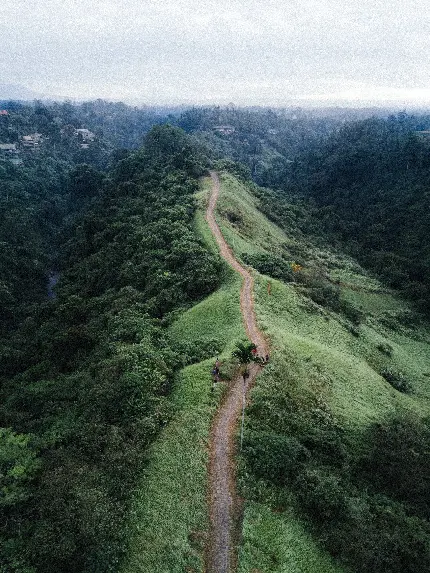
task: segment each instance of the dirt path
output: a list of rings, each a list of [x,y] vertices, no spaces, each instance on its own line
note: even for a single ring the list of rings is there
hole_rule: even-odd
[[[234,439],[237,421],[241,411],[244,396],[262,367],[252,363],[250,370],[250,376],[244,385],[242,377],[234,381],[230,387],[225,400],[219,410],[212,427],[211,444],[211,457],[209,467],[209,483],[210,517],[211,524],[209,546],[207,552],[206,573],[229,573],[234,568],[235,556],[233,524],[235,510],[238,506],[235,489]],[[222,257],[244,278],[240,301],[242,314],[248,337],[257,345],[259,354],[264,356],[267,352],[267,346],[262,334],[257,328],[253,303],[253,279],[250,273],[238,263],[223,237],[214,217],[214,211],[219,193],[219,178],[215,172],[211,172],[212,184],[212,191],[206,215],[207,222],[219,246]]]

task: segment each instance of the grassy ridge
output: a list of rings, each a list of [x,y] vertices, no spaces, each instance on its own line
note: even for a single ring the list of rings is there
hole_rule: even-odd
[[[429,410],[428,396],[429,384],[425,385],[426,375],[430,368],[428,343],[381,328],[377,330],[371,326],[361,325],[358,339],[335,315],[316,308],[299,297],[293,287],[271,279],[271,295],[267,293],[267,278],[260,277],[256,282],[256,297],[258,313],[260,319],[284,357],[293,354],[300,362],[300,379],[310,380],[316,376],[319,381],[315,390],[328,396],[332,411],[342,419],[342,424],[354,426],[368,424],[401,407],[410,408],[418,415],[422,415]],[[405,395],[395,391],[378,373],[387,365],[403,372],[417,391],[411,395]],[[377,346],[383,343],[389,344],[393,349],[392,357],[388,357],[378,350]]]
[[[317,539],[318,534],[332,550],[336,536],[349,538],[347,534],[333,534],[328,545],[325,533],[315,531],[301,511],[309,500],[298,501],[295,493],[287,485],[297,478],[300,461],[288,479],[288,463],[300,449],[299,443],[289,438],[304,432],[312,446],[312,465],[305,475],[303,487],[306,491],[331,492],[332,498],[314,500],[318,511],[327,512],[322,522],[331,523],[330,512],[342,511],[336,505],[344,502],[351,506],[351,524],[344,522],[352,542],[360,546],[360,518],[364,524],[368,512],[373,512],[374,521],[382,520],[369,535],[369,548],[364,541],[353,562],[374,563],[375,570],[389,570],[398,567],[396,557],[386,556],[378,563],[378,529],[386,524],[384,500],[381,506],[345,478],[348,470],[327,470],[325,464],[338,455],[340,465],[344,454],[355,465],[368,447],[369,433],[375,426],[383,428],[398,414],[402,419],[421,420],[429,415],[430,334],[426,325],[418,323],[410,306],[383,287],[352,260],[330,250],[315,246],[294,231],[290,236],[278,229],[256,210],[259,200],[251,196],[244,186],[228,175],[222,178],[218,223],[239,259],[244,253],[268,253],[293,261],[299,251],[303,279],[285,283],[256,273],[255,299],[258,321],[272,343],[272,360],[257,381],[247,413],[245,437],[246,460],[240,473],[242,491],[246,499],[243,542],[240,554],[240,573],[259,571],[348,571],[348,564],[334,562]],[[380,374],[385,369],[401,371],[413,390],[407,394],[398,392]],[[312,296],[322,284],[329,293],[338,287],[336,308],[316,302]],[[399,523],[389,522],[392,539],[406,531],[412,531],[418,522],[399,517]],[[285,472],[276,478],[284,484],[281,489],[270,485],[280,467]],[[273,472],[267,469],[267,464],[273,464]],[[409,555],[407,561],[412,562],[415,555]],[[282,448],[288,453],[283,459]],[[268,477],[258,479],[256,474]],[[396,506],[400,516],[403,510]]]
[[[239,554],[239,573],[250,573],[254,571],[274,572],[295,571],[318,573],[339,573],[345,570],[337,566],[306,530],[298,517],[291,512],[285,513],[272,513],[267,506],[248,499],[245,503],[242,543]],[[228,174],[222,174],[221,181],[220,199],[217,206],[218,220],[223,233],[238,258],[244,253],[278,252],[280,243],[289,242],[289,238],[277,227],[256,210],[259,201],[248,193],[247,188]],[[266,389],[276,378],[282,385],[285,372],[280,373],[275,369],[284,350],[284,345],[276,339],[274,330],[262,316],[259,296],[266,285],[257,279],[256,288],[257,318],[261,328],[272,342],[272,362],[259,377],[252,394],[258,393],[262,384],[267,381]],[[249,499],[245,469],[242,465],[241,486],[245,497]],[[270,499],[270,494],[265,485],[253,484],[261,493],[261,499]],[[226,213],[238,211],[241,215],[241,219],[232,222],[226,217]],[[276,281],[270,281],[275,285],[282,285]],[[291,306],[282,301],[287,309]],[[272,385],[271,393],[276,392]]]
[[[252,254],[279,251],[280,245],[289,239],[275,224],[269,221],[263,214],[258,211],[259,199],[249,193],[246,187],[231,175],[223,172],[220,176],[221,186],[219,198],[217,203],[218,223],[225,239],[232,247],[237,257],[242,261],[242,253]]]
[[[185,571],[196,572],[203,570],[204,545],[207,537],[208,521],[206,497],[209,430],[213,416],[223,392],[223,384],[211,393],[210,371],[214,357],[185,367],[177,374],[171,400],[176,413],[150,450],[133,503],[130,525],[130,544],[127,561],[121,573],[177,573]],[[226,380],[230,374],[229,361],[235,342],[245,336],[239,306],[241,279],[226,267],[224,285],[216,292],[180,316],[170,327],[169,336],[173,348],[182,348],[184,344],[198,347],[205,341],[219,341],[220,355],[223,364],[222,373]],[[196,226],[210,250],[216,251],[216,246],[204,220],[204,213],[207,191],[207,185],[198,196],[202,209],[196,213]]]
[[[285,511],[282,515],[272,511],[265,505],[251,501],[247,503],[246,516],[243,529],[243,537],[244,541],[241,549],[238,573],[245,573],[256,571],[279,573],[345,573],[345,569],[335,564],[331,557],[324,553],[320,549],[313,541],[310,535],[292,512],[288,515]]]

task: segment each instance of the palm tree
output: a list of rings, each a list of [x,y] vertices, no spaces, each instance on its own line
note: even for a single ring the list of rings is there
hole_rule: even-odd
[[[242,368],[242,371],[244,378],[247,374],[247,368],[249,363],[253,361],[255,362],[259,362],[259,359],[256,354],[257,346],[253,343],[247,342],[240,342],[236,343],[236,347],[232,354],[238,361]]]
[[[237,359],[241,367],[243,379],[243,390],[242,413],[240,440],[240,450],[242,450],[244,428],[246,389],[246,379],[249,375],[248,370],[248,365],[252,362],[260,362],[260,359],[257,355],[257,347],[255,344],[248,341],[236,343],[236,347],[232,354],[233,357]]]

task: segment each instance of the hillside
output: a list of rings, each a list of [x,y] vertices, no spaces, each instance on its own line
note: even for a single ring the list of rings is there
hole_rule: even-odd
[[[419,118],[400,114],[384,120],[373,118],[365,121],[346,124],[327,138],[322,145],[302,155],[292,167],[284,180],[285,189],[312,200],[316,207],[316,214],[322,227],[332,240],[336,240],[366,267],[377,273],[389,286],[394,287],[416,303],[417,307],[428,313],[430,286],[430,261],[428,239],[430,231],[428,213],[430,206],[429,180],[430,166],[428,141],[419,135],[426,132],[415,131],[423,126]]]
[[[178,352],[167,331],[173,319],[213,292],[220,283],[220,265],[215,255],[210,254],[194,228],[195,196],[204,160],[182,131],[162,126],[149,133],[142,150],[115,164],[113,169],[94,183],[94,172],[85,165],[79,169],[80,210],[76,212],[78,197],[57,231],[55,245],[62,245],[56,253],[49,252],[50,243],[38,245],[43,255],[54,260],[60,276],[52,297],[41,289],[31,300],[20,300],[19,276],[11,278],[18,295],[8,302],[11,319],[0,341],[0,412],[1,570],[7,572],[84,572],[117,570],[125,551],[129,505],[147,449],[172,417],[174,407],[169,397],[177,368],[218,351],[217,340]],[[27,257],[27,251],[16,249],[17,265]],[[7,276],[7,259],[0,260],[2,277]],[[43,285],[44,269],[41,264],[36,278]],[[10,203],[3,197],[3,213],[10,213]],[[15,185],[21,202],[31,202]],[[5,235],[12,250],[14,234]]]
[[[247,413],[241,475],[243,494],[247,498],[239,571],[341,571],[417,571],[424,570],[430,541],[428,523],[428,460],[430,397],[430,332],[426,323],[420,323],[411,306],[368,274],[352,259],[330,249],[314,245],[293,226],[283,232],[258,211],[260,200],[230,175],[224,175],[219,207],[221,227],[236,255],[244,261],[264,262],[266,270],[272,257],[285,262],[295,262],[299,252],[301,269],[283,281],[256,273],[256,307],[261,326],[272,342],[271,364],[265,369],[252,393]]]
[[[425,323],[413,325],[414,309],[344,254],[313,243],[299,231],[304,213],[290,219],[286,232],[269,221],[261,212],[265,191],[241,182],[226,172],[221,175],[221,191],[217,206],[218,222],[236,257],[275,274],[284,273],[282,281],[255,271],[255,301],[259,324],[271,342],[271,361],[258,378],[246,411],[244,446],[239,462],[239,485],[245,501],[238,569],[241,573],[254,571],[361,572],[371,565],[378,571],[419,571],[426,558],[429,536],[426,522],[428,419],[430,404],[430,332]],[[223,390],[211,395],[209,373],[214,357],[178,371],[173,394],[177,414],[151,449],[132,513],[133,539],[124,571],[201,571],[210,531],[205,500],[210,422]],[[235,342],[244,336],[240,318],[238,282],[226,268],[221,289],[180,317],[170,328],[175,343],[198,347],[213,337],[218,340],[223,370],[223,386],[226,390],[233,375],[230,354]],[[215,248],[202,217],[211,183],[205,179],[199,197],[202,205],[196,215],[196,227],[210,249]],[[300,253],[301,269],[293,273],[290,265]],[[392,372],[391,385],[383,373]],[[297,207],[284,205],[291,214]]]
[[[212,186],[207,170],[218,169],[221,183],[215,214],[218,225],[235,258],[252,273],[254,305],[259,326],[270,345],[270,359],[255,381],[246,408],[243,448],[234,465],[244,515],[235,514],[229,526],[243,534],[228,548],[240,573],[301,571],[307,573],[418,573],[429,568],[430,329],[421,305],[402,298],[406,290],[359,265],[350,241],[326,224],[327,205],[310,201],[301,187],[304,171],[297,170],[295,184],[288,177],[282,190],[263,189],[248,180],[245,166],[220,158],[220,149],[211,149],[202,134],[189,136],[176,127],[153,127],[139,151],[102,154],[85,165],[74,133],[58,149],[48,137],[39,153],[28,153],[20,166],[3,157],[1,207],[3,252],[0,258],[2,310],[0,389],[0,480],[3,515],[0,571],[15,573],[113,573],[206,571],[212,540],[208,475],[213,457],[213,422],[238,380],[238,364],[231,353],[246,336],[240,304],[241,278],[222,259],[204,216]],[[347,214],[346,193],[341,202],[327,182],[340,171],[341,159],[330,172],[325,168],[339,151],[343,131],[331,136],[339,147],[308,166],[314,181],[307,194],[326,189],[325,199]],[[27,126],[55,124],[49,112],[20,109]],[[407,184],[418,180],[428,167],[420,146],[411,145],[416,162]],[[221,381],[212,388],[211,372],[216,357],[221,361]],[[46,283],[51,269],[60,277],[56,288],[46,293]],[[363,174],[363,185],[369,191],[381,173],[378,167],[372,177]],[[355,171],[345,157],[345,191]],[[274,120],[271,114],[256,113],[256,134],[259,119]],[[232,157],[241,144],[240,136],[231,146]],[[233,113],[245,124],[252,115]],[[427,248],[423,239],[416,257]],[[292,142],[297,158],[303,152]],[[389,150],[380,162],[392,160]],[[414,197],[426,198],[423,188]]]

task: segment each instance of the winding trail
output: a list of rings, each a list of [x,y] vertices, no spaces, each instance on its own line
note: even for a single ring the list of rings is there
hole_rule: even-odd
[[[235,516],[239,504],[235,488],[235,460],[234,462],[236,425],[240,414],[244,397],[261,369],[257,364],[253,363],[250,368],[250,375],[244,384],[243,379],[240,375],[231,385],[225,400],[220,407],[213,423],[211,435],[211,452],[209,468],[210,539],[206,557],[206,573],[228,573],[233,570],[236,559],[234,544],[235,540],[234,529]],[[220,249],[221,255],[244,279],[241,291],[240,302],[243,319],[248,337],[257,345],[259,354],[264,356],[267,352],[267,344],[256,323],[253,300],[253,277],[236,259],[223,237],[214,216],[214,210],[218,198],[220,185],[218,175],[211,171],[212,190],[206,214],[206,219]]]

